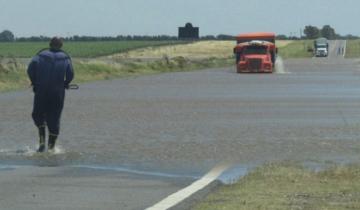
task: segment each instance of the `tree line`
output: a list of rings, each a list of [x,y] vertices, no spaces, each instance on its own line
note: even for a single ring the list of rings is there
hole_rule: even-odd
[[[328,25],[323,26],[321,29],[315,26],[313,26],[309,25],[304,27],[306,28],[302,31],[304,35],[298,36],[292,35],[288,36],[281,34],[282,35],[277,35],[277,39],[282,40],[291,40],[310,39],[316,39],[320,37],[324,37],[331,40],[332,39],[334,39],[345,38],[345,37],[338,34],[336,34],[335,29]]]
[[[324,37],[330,40],[339,39],[357,39],[360,37],[349,34],[344,36],[343,36],[337,33],[336,32],[334,28],[329,25],[325,25],[321,28],[315,27],[317,26],[307,25],[309,26],[305,26],[304,32],[306,40],[307,39],[316,39],[320,37]]]
[[[322,37],[324,37],[330,40],[339,39],[348,40],[355,39],[359,39],[360,37],[359,36],[351,35],[352,34],[345,35],[341,35],[337,33],[336,32],[334,28],[333,28],[329,25],[325,25],[321,28],[315,27],[317,26],[308,25],[304,27],[303,34],[305,34],[300,37],[297,36],[293,36],[279,35],[278,34],[277,39],[282,40],[291,40],[310,39],[316,39]]]
[[[120,35],[112,37],[113,36],[80,36],[77,35],[73,36],[64,38],[65,41],[172,41],[179,40],[177,36],[161,35],[150,36],[132,35]],[[280,40],[288,40],[311,39],[315,39],[320,37],[324,37],[331,40],[334,39],[359,39],[360,37],[351,34],[343,36],[336,33],[335,29],[330,26],[331,25],[326,25],[321,28],[315,26],[309,25],[305,27],[304,32],[303,30],[304,36],[300,37],[296,36],[288,36],[280,34],[276,38]],[[15,42],[13,41],[22,42],[28,42],[49,41],[52,37],[42,36],[22,37],[16,38],[12,32],[8,30],[4,30],[4,31],[0,33],[0,42]],[[211,35],[201,36],[199,40],[235,40],[235,36],[223,34],[216,35],[218,36]]]
[[[306,38],[309,39],[316,39],[320,37],[324,37],[331,40],[334,39],[338,38],[339,36],[336,32],[334,28],[333,28],[329,25],[324,25],[321,29],[315,26],[309,25],[305,27],[304,32]]]
[[[64,40],[67,41],[133,41],[131,40],[138,41],[166,41],[179,40],[178,36],[160,35],[149,36],[147,35],[143,36],[139,35],[129,35],[107,36],[82,36],[74,35],[76,36],[65,37]],[[0,42],[32,42],[49,41],[52,37],[43,36],[21,37],[16,38],[12,32],[8,30],[4,30],[4,31],[0,33]],[[235,40],[235,37],[230,35],[221,34],[216,36],[210,35],[200,37],[200,40]]]

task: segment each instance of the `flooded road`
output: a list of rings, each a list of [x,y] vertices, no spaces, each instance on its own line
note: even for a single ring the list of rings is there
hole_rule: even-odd
[[[61,134],[59,140],[60,149],[55,160],[44,160],[33,153],[37,145],[37,134],[30,117],[32,102],[32,94],[29,90],[0,94],[1,127],[0,160],[2,164],[49,165],[93,165],[121,167],[125,166],[136,169],[195,175],[201,174],[217,163],[225,160],[245,164],[277,160],[323,161],[349,159],[357,159],[360,146],[358,139],[358,128],[360,121],[360,85],[360,76],[356,60],[316,58],[304,60],[285,60],[287,74],[236,74],[234,68],[182,73],[174,73],[85,84],[77,91],[68,91],[62,122]]]
[[[32,95],[31,90],[6,93],[0,94],[0,164],[3,165],[0,173],[9,173],[12,166],[44,166],[97,168],[148,175],[157,175],[169,178],[183,177],[193,179],[202,175],[219,162],[230,162],[242,166],[250,166],[267,162],[284,160],[319,163],[360,161],[360,143],[359,138],[360,128],[360,83],[359,60],[347,60],[335,55],[336,57],[289,60],[284,60],[285,74],[236,74],[234,68],[216,69],[193,72],[173,73],[82,84],[79,91],[68,91],[64,110],[58,152],[54,155],[39,155],[34,153],[37,146],[37,133],[31,121]],[[185,181],[175,186],[180,188],[189,182]]]

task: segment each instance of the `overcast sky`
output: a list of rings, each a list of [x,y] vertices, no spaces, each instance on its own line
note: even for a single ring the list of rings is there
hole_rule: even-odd
[[[0,31],[7,29],[13,32],[17,37],[24,36],[36,36],[40,35],[51,36],[93,35],[98,36],[108,35],[113,36],[120,35],[177,35],[177,27],[184,25],[188,21],[199,27],[201,35],[229,34],[234,35],[242,32],[265,31],[272,31],[278,34],[288,35],[293,34],[299,35],[300,31],[306,25],[314,25],[319,27],[328,24],[335,28],[337,32],[343,35],[348,34],[360,35],[360,0],[354,0],[219,0],[85,0],[0,0]]]

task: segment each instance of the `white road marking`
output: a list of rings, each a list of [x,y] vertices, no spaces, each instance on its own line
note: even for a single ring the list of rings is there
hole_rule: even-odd
[[[222,173],[230,167],[230,164],[221,164],[216,167],[199,180],[193,183],[189,186],[169,196],[163,200],[153,206],[146,209],[147,210],[165,210],[171,208],[175,206],[187,198],[188,198],[195,193],[203,189],[218,178]]]

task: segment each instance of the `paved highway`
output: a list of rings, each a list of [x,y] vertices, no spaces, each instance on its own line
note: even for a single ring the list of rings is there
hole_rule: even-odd
[[[0,171],[0,208],[17,209],[26,206],[30,209],[50,209],[38,205],[51,201],[67,209],[79,209],[91,206],[95,209],[102,205],[108,205],[110,209],[116,209],[116,205],[121,205],[123,209],[142,209],[156,203],[168,195],[181,189],[207,172],[219,162],[231,162],[239,166],[249,167],[266,162],[290,160],[319,165],[326,163],[359,161],[360,143],[358,139],[360,120],[360,83],[359,60],[346,60],[335,51],[344,45],[343,41],[331,42],[331,52],[328,58],[285,60],[285,74],[236,74],[234,68],[215,69],[193,72],[172,73],[83,84],[79,91],[68,91],[59,143],[61,149],[54,155],[41,156],[34,154],[36,134],[30,118],[32,95],[30,90],[0,94],[0,136],[0,164],[11,166]],[[111,189],[111,197],[103,196],[107,189]],[[74,196],[80,192],[87,192],[82,196]],[[15,202],[15,195],[19,195],[21,199]]]

